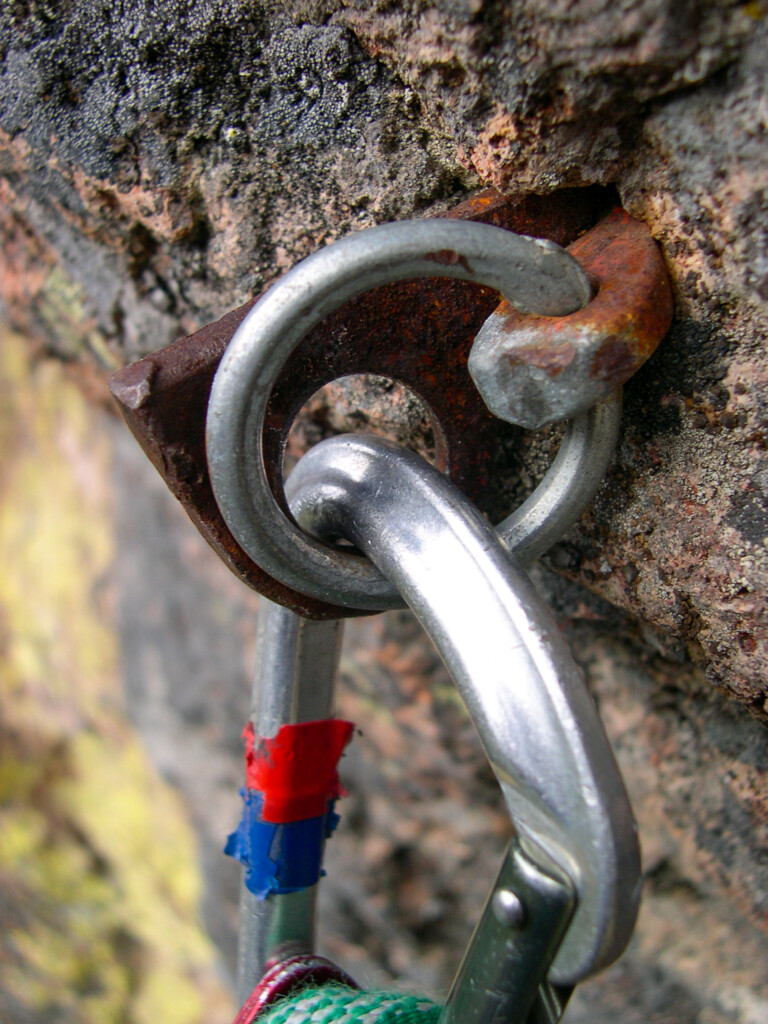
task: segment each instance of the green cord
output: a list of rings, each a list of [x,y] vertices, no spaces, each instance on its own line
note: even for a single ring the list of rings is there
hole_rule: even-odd
[[[377,991],[361,992],[341,985],[328,984],[304,989],[281,1000],[259,1020],[259,1024],[437,1024],[441,1008],[430,1000],[419,996]]]

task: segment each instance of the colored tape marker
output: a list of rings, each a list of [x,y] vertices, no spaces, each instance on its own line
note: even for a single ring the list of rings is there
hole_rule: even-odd
[[[243,815],[236,831],[229,836],[224,852],[238,860],[246,867],[245,886],[260,899],[265,899],[271,894],[285,894],[299,891],[317,883],[322,875],[322,863],[325,841],[336,828],[339,818],[331,806],[324,815],[297,822],[278,824],[263,821],[263,804],[261,794],[248,790],[242,790],[244,805]]]
[[[255,738],[251,722],[246,727],[246,788],[240,791],[244,802],[243,814],[237,829],[228,838],[224,851],[245,865],[245,886],[261,900],[272,894],[285,894],[301,890],[317,883],[322,875],[322,863],[325,841],[337,827],[339,818],[334,809],[336,799],[343,794],[337,771],[337,764],[354,731],[353,723],[335,719],[283,726],[274,738]]]
[[[326,720],[283,726],[274,738],[260,738],[256,742],[251,722],[246,727],[246,788],[262,793],[264,800],[263,817],[265,821],[283,824],[323,815],[329,800],[336,800],[342,793],[337,771],[338,762],[354,730],[353,723],[337,719]]]

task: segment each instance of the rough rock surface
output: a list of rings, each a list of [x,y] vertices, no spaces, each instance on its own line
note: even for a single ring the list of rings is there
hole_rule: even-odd
[[[675,287],[676,319],[663,346],[627,388],[625,426],[615,468],[586,518],[550,556],[550,565],[570,581],[546,577],[587,668],[636,801],[649,877],[647,905],[635,947],[602,988],[587,989],[570,1011],[573,1019],[760,1023],[766,1015],[766,763],[764,724],[768,716],[768,30],[764,4],[667,0],[503,3],[503,0],[252,2],[244,0],[82,1],[5,4],[0,15],[0,308],[36,345],[73,366],[73,374],[102,399],[106,372],[185,334],[259,291],[306,253],[359,226],[441,210],[482,184],[511,195],[598,183],[613,188],[661,245]],[[353,815],[353,842],[368,820],[364,864],[377,877],[408,878],[413,886],[390,904],[347,870],[348,898],[337,898],[354,927],[344,931],[351,960],[362,947],[370,963],[438,989],[447,975],[441,953],[457,949],[456,919],[475,912],[437,882],[463,871],[473,892],[464,850],[502,826],[461,814],[462,838],[450,845],[436,822],[453,817],[471,772],[448,792],[409,782],[394,791],[402,805],[410,791],[432,801],[404,815],[401,836],[377,813],[381,767],[373,756],[361,776],[371,797]],[[240,726],[218,702],[180,686],[185,673],[175,661],[139,672],[128,656],[143,648],[160,659],[161,626],[195,647],[203,677],[214,679],[222,648],[200,640],[215,633],[246,634],[243,606],[223,600],[211,606],[209,635],[172,617],[182,599],[158,570],[147,620],[140,613],[147,590],[131,589],[145,537],[127,511],[123,627],[130,706],[158,763],[182,787],[200,836],[208,877],[207,924],[225,948],[232,941],[232,892],[215,858],[219,791],[195,794],[189,732],[212,760],[223,789],[236,772],[228,750]],[[424,745],[432,717],[400,707],[398,692],[424,710],[436,673],[416,640],[411,660],[407,622],[357,624],[362,644],[383,652],[391,714]],[[523,481],[536,480],[549,458],[555,436],[522,443]],[[374,700],[347,664],[345,701],[354,711]],[[427,813],[427,852],[405,853]],[[414,762],[393,731],[380,743]],[[431,739],[457,728],[449,713]]]
[[[159,347],[253,294],[302,256],[355,227],[433,209],[481,180],[511,194],[598,182],[615,185],[627,209],[647,222],[663,247],[676,290],[677,319],[663,350],[629,390],[627,425],[618,468],[593,517],[575,534],[565,567],[598,592],[690,646],[691,656],[707,662],[711,679],[764,716],[768,639],[762,598],[768,579],[764,399],[767,288],[765,22],[760,4],[641,2],[538,5],[385,3],[252,4],[168,2],[159,19],[150,4],[126,3],[120,12],[99,3],[11,5],[0,26],[0,181],[5,262],[2,290],[9,316],[65,358],[112,367]]]
[[[259,4],[233,2],[189,3],[171,0],[159,18],[153,4],[127,3],[121,12],[99,2],[10,8],[0,28],[0,50],[4,55],[0,93],[0,127],[3,131],[4,237],[12,243],[5,294],[13,303],[15,287],[22,290],[16,313],[26,306],[32,323],[65,356],[96,347],[103,360],[123,362],[154,349],[247,299],[277,274],[336,235],[375,221],[402,217],[456,191],[462,176],[407,109],[406,90],[385,66],[364,54],[348,29],[333,23],[314,25]]]
[[[198,841],[184,802],[153,765],[144,741],[127,719],[111,580],[115,541],[113,492],[110,484],[111,442],[103,421],[56,363],[32,359],[26,340],[0,331],[0,439],[4,456],[0,480],[0,914],[0,1019],[6,1024],[97,1024],[162,1020],[172,1024],[222,1024],[232,1019],[230,1002],[214,944],[201,926],[199,910],[203,887],[196,854]]]

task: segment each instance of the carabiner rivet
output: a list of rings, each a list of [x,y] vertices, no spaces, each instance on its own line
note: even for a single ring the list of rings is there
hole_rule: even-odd
[[[513,929],[518,929],[524,925],[526,918],[525,906],[516,893],[509,889],[498,889],[492,897],[492,908],[494,916],[500,925]]]

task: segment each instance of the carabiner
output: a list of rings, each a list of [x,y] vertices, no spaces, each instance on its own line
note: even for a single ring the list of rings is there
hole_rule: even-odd
[[[304,528],[327,542],[343,537],[364,552],[394,584],[420,620],[449,668],[479,733],[506,800],[522,853],[559,887],[572,885],[576,908],[546,976],[553,985],[570,986],[612,962],[623,950],[634,926],[639,898],[640,858],[634,818],[615,760],[581,673],[544,602],[488,523],[446,478],[418,456],[390,442],[360,435],[331,438],[307,452],[289,479],[287,491],[293,514]],[[465,1008],[450,1020],[525,1020],[525,1016],[467,1017]],[[503,955],[505,973],[512,971],[520,957]],[[471,972],[459,986],[474,987]],[[494,896],[483,917],[494,913]],[[470,954],[479,967],[484,957]]]
[[[397,587],[421,621],[451,671],[501,785],[516,832],[444,1008],[440,1024],[557,1022],[574,984],[612,962],[623,950],[634,926],[639,896],[640,861],[633,817],[619,772],[581,673],[546,606],[497,534],[448,479],[414,453],[381,439],[358,435],[334,438],[313,448],[292,472],[287,489],[293,514],[302,526],[327,543],[342,536],[356,544]],[[338,623],[308,621],[276,605],[269,605],[261,625],[257,674],[259,697],[253,718],[260,736],[274,736],[284,723],[323,718],[331,713],[333,676],[339,640]],[[316,886],[259,902],[244,892],[240,971],[241,997],[245,999],[272,954],[289,942],[306,951],[313,948]]]

